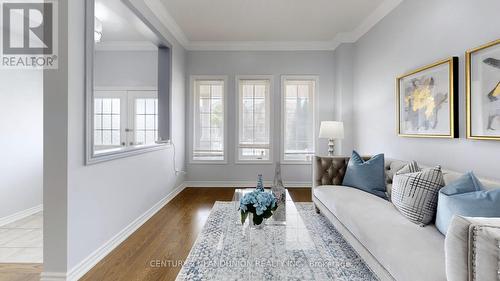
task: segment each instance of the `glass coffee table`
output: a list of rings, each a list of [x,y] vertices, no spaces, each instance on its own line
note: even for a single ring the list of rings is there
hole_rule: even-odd
[[[275,227],[280,228],[280,233],[285,235],[282,237],[276,237],[281,239],[286,237],[287,245],[289,246],[295,243],[305,245],[312,242],[305,225],[287,189],[284,203],[279,204],[277,209],[274,211],[272,216],[264,222],[264,228],[271,228]],[[240,200],[245,194],[256,190],[253,188],[245,188],[241,189],[236,189],[232,201],[234,205],[235,212],[237,212],[235,223],[242,225],[241,224],[240,214],[239,210]],[[249,227],[251,223],[248,217],[246,221],[242,226],[245,231],[247,227],[251,229],[248,233],[251,237],[259,234],[254,232],[251,226]],[[271,189],[266,189],[265,192],[271,192]]]
[[[178,281],[205,280],[224,281],[229,280],[333,280],[375,280],[366,266],[362,266],[362,262],[344,240],[328,226],[323,224],[317,217],[310,205],[295,204],[287,191],[282,211],[279,211],[260,228],[250,226],[249,219],[242,225],[239,209],[239,200],[245,194],[254,189],[236,189],[232,202],[216,202],[213,207],[204,229],[200,234],[177,278]]]

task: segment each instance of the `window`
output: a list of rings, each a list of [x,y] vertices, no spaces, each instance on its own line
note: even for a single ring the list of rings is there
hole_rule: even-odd
[[[270,135],[271,127],[271,111],[270,113],[271,96],[270,92],[272,77],[257,76],[253,77],[240,77],[237,79],[238,91],[238,131],[237,160],[241,162],[252,162],[263,161],[268,162],[272,161],[271,156],[271,139]]]
[[[314,153],[314,141],[315,137],[314,132],[314,102],[317,78],[313,77],[284,76],[282,79],[282,133],[283,137],[282,142],[282,162],[310,162]]]
[[[162,34],[153,28],[151,22],[136,10],[121,2],[89,0],[85,2],[85,89],[86,95],[85,111],[86,115],[85,162],[88,165],[165,148],[172,138],[171,117],[172,95],[172,46]],[[115,34],[106,28],[105,14],[113,9],[117,17],[131,20],[141,39],[140,48],[128,48],[130,44],[121,44],[117,49],[113,42],[126,42],[127,35]],[[143,89],[154,90],[154,95],[144,92]]]
[[[124,147],[147,145],[154,145],[158,139],[158,104],[156,91],[138,91],[116,90],[96,90],[94,94],[94,149],[96,154],[108,153]]]
[[[94,135],[94,147],[96,151],[112,151],[120,148],[125,145],[126,138],[125,135],[126,120],[124,123],[124,109],[125,111],[127,92],[125,91],[95,91],[94,108]]]
[[[158,100],[154,91],[134,91],[128,93],[129,107],[131,110],[131,116],[132,120],[129,120],[129,131],[132,135],[133,145],[149,145],[154,144],[159,140],[158,131]]]
[[[225,93],[225,78],[209,77],[192,77],[193,97],[193,120],[192,157],[192,161],[199,161],[218,162],[225,161]]]

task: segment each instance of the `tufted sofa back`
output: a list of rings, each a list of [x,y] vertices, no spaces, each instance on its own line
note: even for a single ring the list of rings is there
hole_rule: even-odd
[[[329,157],[323,157],[316,156],[314,163],[314,179],[313,186],[330,185],[341,185],[343,180],[350,157],[343,157],[339,156]],[[392,185],[392,181],[394,174],[407,163],[399,160],[386,159],[385,162],[386,179],[386,183],[389,190]],[[363,157],[364,160],[368,160],[372,157],[364,156]]]
[[[323,156],[316,156],[313,163],[313,173],[314,177],[313,182],[313,187],[324,185],[341,185],[343,180],[350,157],[340,156],[329,157]],[[393,159],[385,159],[385,170],[387,191],[390,197],[393,178],[396,172],[402,168],[409,162]],[[461,173],[443,169],[443,174],[445,185],[459,178],[464,173]],[[500,181],[480,179],[486,189],[500,188]],[[366,156],[362,159],[367,160],[371,158]],[[421,167],[425,169],[425,166]]]

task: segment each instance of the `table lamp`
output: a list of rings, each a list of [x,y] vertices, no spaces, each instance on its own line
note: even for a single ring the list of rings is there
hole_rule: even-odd
[[[329,139],[328,147],[328,156],[334,156],[334,145],[335,147],[334,140],[337,139],[343,139],[344,137],[344,129],[343,122],[335,121],[322,121],[320,127],[319,138],[324,138]]]

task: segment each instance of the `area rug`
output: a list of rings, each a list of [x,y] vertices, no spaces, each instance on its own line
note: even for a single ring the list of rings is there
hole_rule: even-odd
[[[177,280],[314,280],[378,280],[363,261],[328,220],[322,214],[316,214],[312,203],[294,203],[307,229],[298,230],[298,234],[291,229],[284,226],[267,226],[262,229],[253,229],[239,224],[239,215],[233,202],[216,202],[207,220],[179,274]]]

